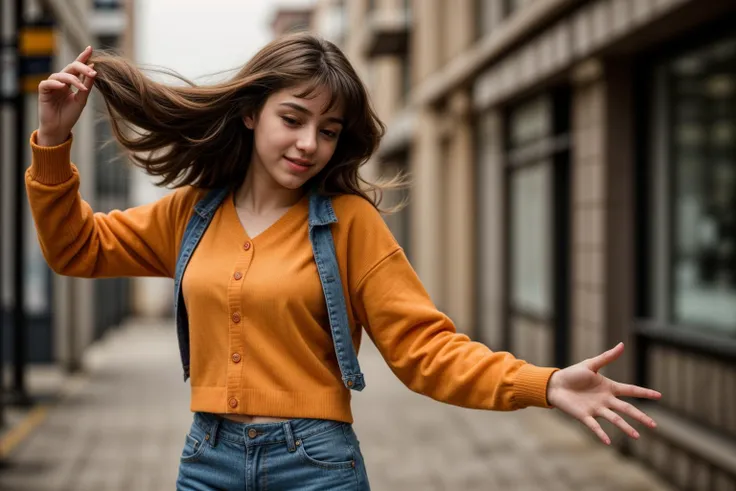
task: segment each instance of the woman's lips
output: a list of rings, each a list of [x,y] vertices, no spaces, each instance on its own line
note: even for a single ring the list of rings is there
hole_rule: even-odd
[[[293,170],[300,172],[305,172],[309,170],[314,164],[307,164],[303,162],[305,161],[294,160],[285,156],[285,159]]]

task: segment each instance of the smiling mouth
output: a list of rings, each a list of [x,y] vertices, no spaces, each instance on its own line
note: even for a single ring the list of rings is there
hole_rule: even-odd
[[[288,157],[284,158],[293,164],[304,168],[308,168],[313,166],[314,164],[304,162],[295,160]]]

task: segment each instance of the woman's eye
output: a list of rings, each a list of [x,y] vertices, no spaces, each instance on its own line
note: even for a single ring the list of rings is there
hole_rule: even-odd
[[[323,130],[323,134],[329,138],[335,138],[337,137],[337,133],[333,131],[329,130]]]
[[[298,121],[294,119],[287,116],[283,116],[282,119],[287,125],[294,126],[298,124]]]

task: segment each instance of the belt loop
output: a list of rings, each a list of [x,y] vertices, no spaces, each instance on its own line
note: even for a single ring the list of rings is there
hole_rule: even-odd
[[[211,447],[215,447],[217,440],[217,434],[219,427],[221,423],[221,417],[214,415],[214,421],[211,427],[209,437],[209,443]]]
[[[286,438],[287,445],[288,451],[292,453],[296,451],[296,445],[295,440],[290,421],[286,421],[282,423],[282,424]]]

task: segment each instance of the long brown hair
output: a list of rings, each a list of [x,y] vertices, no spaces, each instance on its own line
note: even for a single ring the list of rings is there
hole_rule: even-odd
[[[403,187],[405,182],[401,177],[369,184],[359,176],[359,169],[377,149],[385,128],[372,107],[365,87],[346,57],[333,43],[309,33],[297,33],[281,37],[267,44],[233,77],[222,83],[200,86],[172,72],[167,72],[184,82],[184,86],[167,85],[153,80],[124,58],[106,53],[95,54],[90,60],[97,72],[95,83],[108,109],[115,138],[131,153],[132,161],[151,175],[160,177],[159,185],[190,186],[201,188],[236,188],[244,181],[253,148],[253,132],[242,123],[245,115],[257,115],[270,95],[280,90],[306,84],[305,97],[324,87],[331,95],[331,104],[342,103],[345,122],[334,155],[326,167],[312,180],[319,192],[326,195],[351,194],[362,196],[378,207],[384,190]]]

